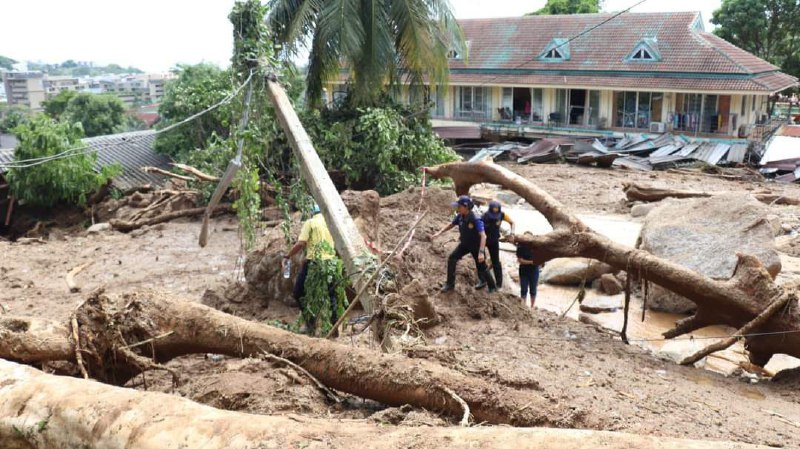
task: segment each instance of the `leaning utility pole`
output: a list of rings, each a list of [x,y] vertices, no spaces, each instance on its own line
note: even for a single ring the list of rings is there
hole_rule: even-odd
[[[267,82],[267,91],[275,109],[279,121],[287,137],[299,164],[301,174],[313,196],[320,207],[335,243],[336,249],[342,258],[347,274],[354,279],[356,290],[360,292],[362,285],[369,277],[367,264],[374,263],[373,257],[365,243],[319,156],[316,151],[311,140],[298,117],[285,91],[274,76],[269,76]],[[359,300],[367,314],[372,314],[376,306],[374,299],[370,294],[363,294]],[[367,274],[356,277],[358,273]]]

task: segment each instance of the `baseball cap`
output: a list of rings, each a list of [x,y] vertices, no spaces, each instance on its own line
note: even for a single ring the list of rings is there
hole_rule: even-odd
[[[467,195],[463,195],[458,198],[458,200],[452,203],[452,207],[456,207],[460,205],[466,206],[466,207],[471,209],[473,207],[473,203],[471,198]]]

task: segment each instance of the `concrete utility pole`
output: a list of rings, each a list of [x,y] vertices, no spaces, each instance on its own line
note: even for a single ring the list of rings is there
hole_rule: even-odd
[[[340,196],[325,167],[319,157],[310,138],[305,130],[284,90],[273,76],[267,79],[268,92],[280,123],[287,137],[300,166],[301,174],[316,201],[320,207],[335,243],[336,249],[342,257],[347,274],[352,277],[363,270],[367,264],[373,261],[373,257]],[[372,314],[375,307],[374,301],[371,295],[365,294],[359,299],[367,314]],[[355,281],[356,291],[360,290],[362,283],[366,282],[369,276],[359,276]]]

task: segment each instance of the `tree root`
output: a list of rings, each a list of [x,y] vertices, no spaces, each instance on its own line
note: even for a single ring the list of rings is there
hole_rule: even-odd
[[[94,293],[78,311],[77,316],[86,369],[90,377],[120,386],[145,370],[167,370],[159,364],[183,355],[199,353],[223,354],[235,357],[259,357],[265,352],[276,354],[304,369],[328,388],[370,399],[392,406],[408,404],[462,418],[464,407],[442,388],[448,388],[467,403],[476,420],[492,423],[522,426],[579,424],[573,410],[555,409],[533,391],[502,386],[446,368],[431,362],[354,348],[326,340],[296,335],[274,327],[241,319],[198,304],[174,299],[132,294],[113,302],[99,291]],[[0,332],[4,323],[16,330],[0,341],[0,357],[10,360],[31,363],[61,360],[76,363],[74,347],[69,336],[69,325],[3,316],[0,320]],[[535,405],[519,413],[520,406],[527,403]],[[415,330],[407,326],[405,332]]]
[[[505,168],[489,163],[451,163],[425,169],[434,179],[450,178],[454,181],[457,195],[468,194],[472,185],[485,182],[497,184],[518,194],[545,216],[554,229],[549,234],[533,236],[529,235],[517,236],[513,239],[516,243],[528,246],[534,255],[534,263],[538,264],[560,257],[581,257],[594,259],[630,273],[641,273],[642,278],[688,299],[697,305],[697,318],[679,323],[676,329],[664,335],[669,338],[680,335],[706,325],[719,324],[740,328],[763,312],[775,298],[792,295],[787,301],[787,314],[773,315],[759,329],[770,335],[745,336],[753,364],[766,364],[772,355],[780,353],[800,357],[800,318],[797,301],[790,288],[785,289],[777,285],[757,258],[739,253],[734,277],[726,281],[714,280],[682,266],[646,252],[615,243],[591,230],[554,198],[528,180]],[[682,192],[690,197],[698,192]],[[712,195],[700,192],[702,196]]]

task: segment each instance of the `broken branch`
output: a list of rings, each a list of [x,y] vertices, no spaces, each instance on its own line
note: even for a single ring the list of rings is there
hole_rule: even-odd
[[[75,293],[80,291],[80,287],[75,280],[75,276],[76,276],[82,271],[94,262],[89,262],[78,266],[69,271],[65,278],[65,281],[69,289],[70,293]]]
[[[215,182],[219,181],[219,177],[214,176],[203,172],[196,168],[185,164],[177,163],[169,164],[185,172],[189,173],[193,175],[201,181],[210,182]]]
[[[323,392],[326,396],[336,403],[340,403],[342,400],[334,391],[328,388],[315,377],[306,370],[300,366],[287,359],[277,356],[266,351],[263,351],[263,356],[270,360],[277,361],[291,367],[311,380],[319,390]]]
[[[454,392],[450,389],[446,387],[443,387],[443,390],[449,394],[452,398],[460,404],[464,411],[464,413],[460,423],[461,427],[468,427],[469,425],[470,410],[468,404]]]
[[[744,326],[732,336],[718,343],[712,344],[701,350],[681,360],[680,365],[691,365],[711,354],[718,351],[726,349],[734,344],[741,338],[743,338],[765,323],[771,316],[787,304],[789,300],[794,298],[794,295],[785,295],[776,299],[762,312],[754,319]]]
[[[141,167],[141,170],[147,173],[157,173],[169,177],[189,182],[196,179],[191,177],[181,175],[174,173],[155,167],[149,166]]]

